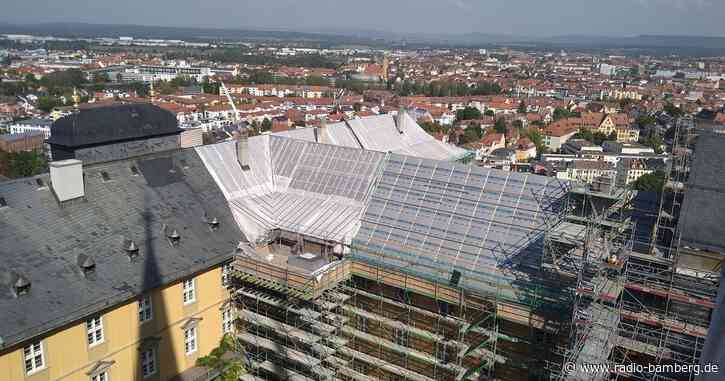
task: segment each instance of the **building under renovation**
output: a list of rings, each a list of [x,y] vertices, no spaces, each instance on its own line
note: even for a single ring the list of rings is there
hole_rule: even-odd
[[[704,181],[723,164],[710,158],[725,146],[723,137],[705,133],[695,140],[692,125],[680,123],[664,194],[650,199],[601,180],[585,188],[549,177],[500,171],[427,158],[418,152],[381,152],[318,139],[316,134],[304,140],[278,136],[261,136],[196,148],[199,155],[224,194],[245,239],[237,248],[230,285],[238,316],[235,337],[244,348],[248,380],[602,380],[606,379],[693,380],[694,373],[672,371],[669,364],[697,364],[701,359],[719,355],[716,337],[708,343],[709,353],[703,353],[716,302],[723,248],[722,226],[710,227],[718,216],[706,208],[711,193],[721,195],[725,184]],[[635,367],[624,369],[613,364],[664,364],[659,373]],[[585,372],[585,364],[611,364],[609,371]],[[342,126],[339,135],[350,132]]]

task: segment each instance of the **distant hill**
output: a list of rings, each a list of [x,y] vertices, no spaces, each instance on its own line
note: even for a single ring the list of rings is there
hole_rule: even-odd
[[[624,49],[646,54],[721,55],[725,55],[725,37],[646,35],[627,37],[616,37],[596,35],[569,35],[545,37],[535,36],[520,36],[486,33],[451,34],[429,33],[399,33],[383,31],[337,28],[321,28],[317,30],[298,31],[286,30],[240,29],[178,27],[145,26],[139,25],[114,25],[75,23],[13,24],[0,22],[0,33],[47,35],[63,37],[110,37],[129,36],[138,38],[179,39],[191,41],[283,41],[312,43],[322,46],[354,45],[359,46],[389,46],[404,43],[414,46],[459,47],[510,46],[520,46],[546,49],[609,50]]]

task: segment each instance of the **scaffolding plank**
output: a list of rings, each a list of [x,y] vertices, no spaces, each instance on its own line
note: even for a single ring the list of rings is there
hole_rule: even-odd
[[[248,310],[239,311],[239,316],[245,320],[254,324],[269,328],[288,337],[295,338],[309,344],[314,344],[320,341],[320,337],[311,333],[273,319]]]
[[[304,366],[315,366],[319,364],[320,360],[309,354],[303,353],[285,346],[281,344],[268,339],[245,332],[238,332],[236,336],[242,341],[250,345],[262,348],[277,355],[282,356]]]
[[[393,364],[359,351],[346,347],[345,348],[341,348],[339,352],[344,355],[359,360],[397,375],[402,376],[409,380],[416,381],[435,381],[435,380],[397,365]]]

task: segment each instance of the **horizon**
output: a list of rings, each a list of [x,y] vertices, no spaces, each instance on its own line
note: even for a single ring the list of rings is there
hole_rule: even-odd
[[[529,0],[492,0],[485,2],[474,0],[419,0],[415,2],[407,0],[391,3],[380,0],[371,0],[362,4],[348,1],[312,0],[301,2],[290,0],[271,0],[241,4],[236,4],[229,0],[211,0],[201,5],[187,0],[176,1],[162,0],[151,3],[135,0],[119,3],[104,2],[88,3],[81,0],[68,0],[60,4],[49,0],[28,0],[4,5],[3,22],[22,25],[39,25],[53,23],[83,23],[101,25],[130,25],[181,28],[323,32],[327,31],[368,32],[405,35],[410,34],[439,35],[485,34],[520,37],[595,36],[618,37],[631,37],[643,35],[725,37],[725,26],[719,21],[719,15],[725,14],[725,4],[708,0],[613,0],[605,3],[592,0],[584,0],[571,5],[565,0],[552,0],[543,4]]]

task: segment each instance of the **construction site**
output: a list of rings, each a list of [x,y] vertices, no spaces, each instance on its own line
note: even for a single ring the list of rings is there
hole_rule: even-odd
[[[705,205],[693,195],[713,170],[705,156],[723,141],[723,137],[697,136],[692,121],[684,120],[677,125],[664,191],[645,202],[638,192],[615,187],[612,180],[602,179],[589,186],[563,182],[555,178],[496,170],[391,152],[382,152],[274,136],[261,136],[196,148],[223,192],[246,239],[236,250],[230,286],[237,316],[234,336],[244,351],[247,380],[453,380],[692,380],[693,373],[628,371],[612,366],[609,371],[587,372],[584,364],[698,364],[703,355],[721,276],[722,248],[692,221]]]

